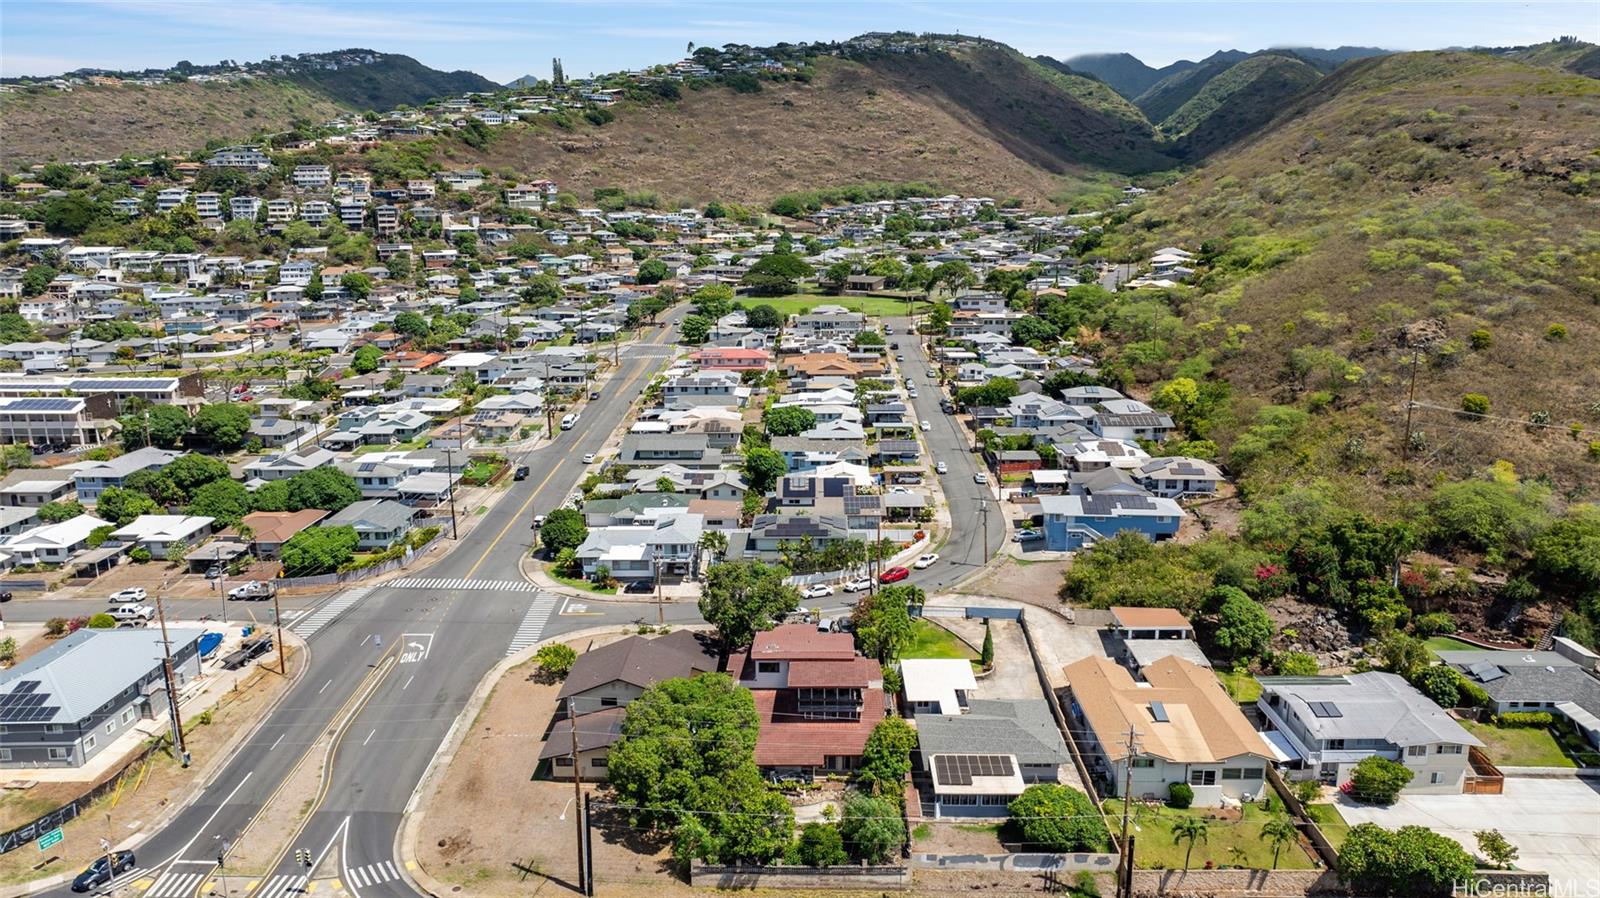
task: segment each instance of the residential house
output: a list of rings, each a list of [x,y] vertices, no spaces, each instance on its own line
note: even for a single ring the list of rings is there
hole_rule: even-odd
[[[1595,748],[1600,748],[1600,680],[1595,675],[1595,655],[1575,643],[1563,639],[1553,651],[1479,650],[1436,652],[1441,661],[1455,669],[1489,696],[1496,714],[1542,712],[1567,719]]]
[[[200,674],[199,642],[204,630],[183,628],[153,629],[122,628],[102,630],[83,627],[0,674],[0,707],[29,711],[29,715],[7,714],[0,750],[0,768],[17,769],[82,767],[130,728],[144,721],[164,719],[169,713],[165,653],[170,651],[172,683],[181,690]]]
[[[557,696],[561,715],[547,738],[539,760],[550,760],[552,778],[571,779],[574,762],[572,755],[572,727],[577,727],[580,773],[585,781],[603,781],[606,777],[605,756],[620,735],[620,727],[613,724],[628,704],[662,680],[690,677],[718,670],[719,652],[706,636],[681,629],[665,636],[650,638],[631,636],[579,655]]]
[[[358,549],[365,551],[386,549],[402,539],[412,528],[417,509],[388,499],[363,499],[326,518],[320,526],[328,527],[353,526],[358,536]]]
[[[1215,493],[1218,485],[1224,478],[1219,469],[1212,463],[1199,459],[1183,457],[1163,457],[1151,459],[1135,470],[1133,477],[1153,495],[1176,499]]]
[[[1278,756],[1289,768],[1289,779],[1317,779],[1330,786],[1348,781],[1356,763],[1374,754],[1403,764],[1415,774],[1404,791],[1415,793],[1461,793],[1470,769],[1470,751],[1484,745],[1437,705],[1396,674],[1371,671],[1340,676],[1314,677],[1259,677],[1263,691],[1256,704]]]
[[[1127,669],[1102,656],[1089,656],[1064,668],[1070,688],[1071,724],[1083,731],[1078,741],[1094,774],[1109,785],[1105,794],[1164,801],[1172,784],[1186,783],[1194,790],[1194,805],[1209,807],[1258,799],[1266,792],[1266,769],[1275,756],[1264,739],[1257,733],[1211,671],[1175,657],[1166,657],[1143,669],[1143,681],[1136,681]]]
[[[93,531],[104,526],[109,526],[109,522],[87,514],[83,514],[65,521],[38,526],[7,538],[0,546],[19,565],[50,564],[64,564],[75,555],[87,548],[88,538]]]
[[[972,699],[962,706],[965,713],[920,713],[916,719],[920,765],[928,774],[935,819],[972,817],[999,818],[1009,816],[1008,805],[1031,784],[1059,782],[1062,767],[1071,763],[1071,757],[1048,705],[1043,699],[1009,701]]]
[[[699,544],[703,531],[703,521],[700,515],[685,512],[660,517],[650,525],[595,528],[589,531],[585,540],[576,550],[585,577],[594,577],[602,566],[617,580],[652,579],[658,575],[676,577],[693,576],[698,573],[701,551]]]
[[[212,533],[214,518],[202,516],[146,514],[111,533],[110,538],[131,546],[141,547],[149,551],[154,559],[167,559],[182,555]]]
[[[86,504],[95,504],[104,490],[113,487],[122,487],[127,477],[142,471],[159,471],[183,453],[151,447],[146,447],[129,453],[79,469],[74,479],[78,500]]]
[[[857,654],[851,634],[820,632],[811,624],[789,624],[756,633],[750,647],[729,656],[727,670],[741,686],[751,689],[760,720],[754,760],[765,771],[844,772],[857,768],[869,733],[885,717],[886,704],[879,662]]]
[[[702,370],[721,370],[742,371],[747,370],[764,371],[770,363],[772,355],[763,349],[750,349],[731,347],[714,347],[701,350],[690,354],[689,359]]]
[[[239,527],[226,531],[225,535],[239,536],[248,527],[247,539],[253,555],[260,559],[268,560],[280,557],[282,546],[289,538],[326,518],[329,512],[319,509],[306,509],[293,512],[253,512],[245,515],[240,521]]]
[[[1169,539],[1176,535],[1186,512],[1172,499],[1139,495],[1099,494],[1095,495],[1047,495],[1038,497],[1044,523],[1045,547],[1051,551],[1073,551],[1127,530],[1139,532],[1154,541]]]
[[[912,717],[932,715],[957,715],[968,713],[970,700],[978,688],[970,662],[963,658],[953,659],[904,659],[899,663],[907,709]]]

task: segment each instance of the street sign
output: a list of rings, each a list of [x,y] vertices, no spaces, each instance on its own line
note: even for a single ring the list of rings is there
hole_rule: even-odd
[[[62,828],[58,827],[41,835],[38,841],[38,846],[40,851],[44,851],[62,842],[64,838]]]

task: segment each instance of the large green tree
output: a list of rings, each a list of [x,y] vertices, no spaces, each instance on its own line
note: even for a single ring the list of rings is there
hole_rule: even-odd
[[[881,588],[859,601],[852,617],[856,643],[862,653],[885,663],[895,660],[911,643],[913,638],[913,624],[907,606],[925,604],[925,595],[921,587],[905,584]]]
[[[142,515],[158,513],[160,509],[154,500],[142,493],[117,487],[112,487],[103,491],[96,501],[95,516],[121,526],[127,525]]]
[[[210,404],[202,407],[195,415],[193,424],[195,435],[205,444],[224,452],[235,451],[244,445],[249,435],[251,410],[244,404]]]
[[[559,508],[549,514],[540,528],[540,541],[552,555],[566,549],[575,549],[587,539],[588,531],[582,512],[569,508]]]
[[[351,368],[357,374],[368,374],[376,371],[381,363],[383,352],[376,344],[367,344],[358,349],[352,356]]]
[[[798,406],[775,406],[766,410],[763,416],[763,422],[769,435],[774,437],[795,436],[816,426],[816,414],[810,409]]]
[[[300,473],[286,481],[286,510],[319,509],[337,513],[362,498],[360,487],[351,476],[335,467],[322,467]]]
[[[281,560],[285,575],[293,577],[310,576],[337,571],[340,566],[352,558],[360,539],[352,526],[320,527],[307,528],[291,536],[281,547]]]
[[[213,517],[222,527],[231,526],[251,511],[251,497],[244,485],[230,479],[211,481],[200,487],[192,493],[187,510],[190,515]]]
[[[188,453],[175,459],[161,470],[161,474],[171,481],[173,485],[185,497],[192,496],[196,490],[215,481],[229,479],[230,473],[227,464],[217,458],[192,453]]]
[[[1404,826],[1395,831],[1386,830],[1373,823],[1361,823],[1351,829],[1339,851],[1339,876],[1359,894],[1390,896],[1398,898],[1427,898],[1452,894],[1454,884],[1470,880],[1476,864],[1458,842],[1422,826]]]
[[[852,858],[870,864],[885,863],[897,856],[906,836],[899,800],[883,796],[872,796],[856,793],[846,799],[840,824],[841,834]]]
[[[787,471],[787,467],[782,455],[776,451],[766,447],[753,447],[744,453],[742,469],[747,485],[752,492],[763,494],[772,490]]]
[[[123,447],[130,451],[150,445],[165,449],[175,449],[191,429],[192,420],[183,407],[171,405],[155,405],[137,413],[125,414],[118,419]]]
[[[876,724],[869,736],[862,753],[862,760],[855,776],[862,789],[872,793],[899,796],[901,785],[911,769],[911,755],[918,745],[916,730],[902,718],[888,717]]]
[[[1026,844],[1026,850],[1053,852],[1102,851],[1108,842],[1105,825],[1093,804],[1083,792],[1065,785],[1043,783],[1028,786],[1007,808]]]
[[[1271,618],[1262,606],[1236,587],[1222,586],[1214,589],[1210,598],[1213,602],[1221,599],[1213,641],[1233,659],[1244,660],[1259,657],[1268,647],[1273,631]]]
[[[735,561],[711,565],[708,569],[698,606],[703,619],[715,626],[725,646],[735,648],[749,644],[755,632],[774,625],[800,605],[799,590],[783,581],[788,575],[786,568],[750,561]]]

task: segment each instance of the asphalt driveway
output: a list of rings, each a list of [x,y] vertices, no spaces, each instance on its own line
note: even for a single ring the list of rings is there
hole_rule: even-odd
[[[1338,810],[1349,824],[1372,822],[1389,829],[1418,824],[1457,840],[1471,853],[1477,854],[1474,830],[1496,828],[1521,852],[1516,864],[1520,868],[1548,872],[1552,895],[1600,895],[1600,781],[1565,778],[1544,779],[1507,777],[1502,795],[1431,795],[1403,796],[1391,807],[1357,805],[1340,795]]]

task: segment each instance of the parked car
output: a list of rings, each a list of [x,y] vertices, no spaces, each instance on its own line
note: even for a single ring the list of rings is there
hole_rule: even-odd
[[[596,455],[592,453],[587,453],[583,456],[582,460],[584,464],[589,464],[594,462]]]
[[[872,584],[869,578],[862,577],[847,581],[843,586],[844,591],[849,592],[858,592],[870,589]]]
[[[118,876],[135,868],[135,854],[131,851],[118,851],[108,856],[102,854],[72,881],[71,888],[73,892],[87,892],[99,886],[109,883]]]
[[[0,603],[8,602],[12,600],[13,596],[12,592],[8,591],[0,591]]]
[[[536,529],[541,528],[546,519],[546,515],[542,514],[534,515],[533,522],[533,528]]]
[[[920,428],[922,432],[929,432],[931,428],[930,420],[924,419],[920,421]]]
[[[906,568],[902,566],[894,566],[883,571],[879,578],[881,583],[891,583],[906,579],[910,575],[910,571]]]
[[[804,598],[809,599],[818,599],[827,597],[833,595],[834,591],[833,587],[822,583],[807,586],[801,593]]]
[[[124,621],[139,620],[148,621],[156,617],[156,610],[153,606],[140,604],[124,604],[110,608],[107,613],[114,619],[120,622]]]
[[[119,590],[108,598],[113,603],[129,603],[142,602],[147,599],[148,595],[144,588],[136,587]]]
[[[986,472],[979,471],[974,474],[974,482],[981,485],[988,483],[988,476]]]
[[[1025,528],[1016,532],[1013,537],[1014,541],[1020,542],[1040,540],[1044,538],[1044,534],[1038,530],[1031,528]]]
[[[940,461],[936,463],[935,469],[937,474],[947,474],[949,469],[947,463],[943,461]]]
[[[941,411],[946,414],[953,414],[955,410],[953,404],[947,400],[942,400],[940,404]]]
[[[940,556],[936,553],[928,553],[918,557],[912,566],[917,569],[925,569],[931,566],[939,560]]]
[[[597,400],[601,397],[599,391],[591,391],[589,395],[589,400]]]
[[[896,353],[895,358],[896,362],[904,362],[905,358],[903,353]]]
[[[518,481],[525,480],[529,474],[529,469],[527,465],[518,465],[514,471],[513,478]]]
[[[252,580],[230,590],[227,595],[230,600],[254,601],[271,599],[275,593],[276,588],[271,581],[260,581]]]
[[[929,367],[926,372],[927,376],[931,379],[938,379],[938,373],[937,369]]]
[[[919,395],[918,391],[915,387],[911,387],[907,392],[908,398],[912,399],[916,399]]]

